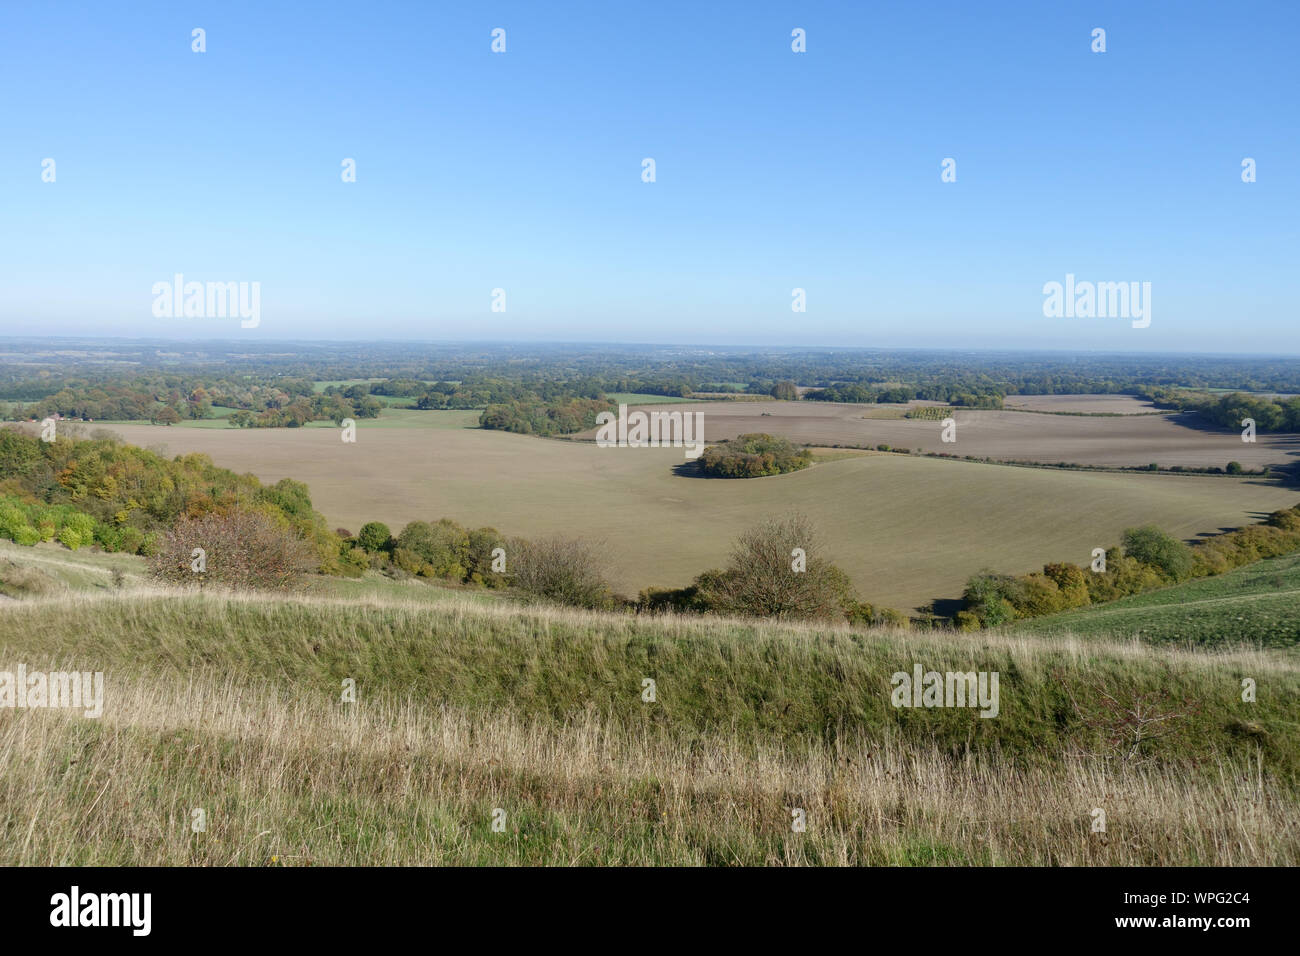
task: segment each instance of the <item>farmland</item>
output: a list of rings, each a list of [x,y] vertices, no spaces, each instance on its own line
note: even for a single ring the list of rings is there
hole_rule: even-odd
[[[1113,394],[1081,395],[1056,394],[1052,395],[1019,395],[1007,396],[1003,406],[1008,409],[1068,414],[1099,415],[1123,415],[1146,414],[1159,412],[1151,402],[1129,395]]]
[[[1130,414],[1137,401],[1110,402],[1111,396],[1088,396],[1085,403],[1076,396],[1037,396],[1034,405],[1057,411],[1091,408],[1130,409],[1124,417],[1042,414],[1002,410],[958,409],[952,414],[957,424],[956,443],[942,442],[940,422],[903,418],[906,407],[809,402],[719,403],[691,406],[692,411],[705,413],[705,435],[710,442],[728,439],[744,433],[765,432],[807,444],[872,446],[884,444],[929,452],[1053,464],[1066,463],[1105,467],[1144,467],[1151,463],[1188,468],[1222,467],[1234,459],[1249,469],[1300,463],[1300,435],[1263,433],[1253,444],[1243,442],[1239,433],[1203,427],[1195,412],[1164,415]],[[594,431],[575,436],[580,440],[594,437]],[[1041,401],[1054,398],[1070,398],[1070,402]],[[674,410],[678,406],[663,406],[661,410]]]
[[[550,440],[476,428],[476,412],[386,411],[379,420],[359,422],[356,444],[343,443],[335,426],[250,430],[112,426],[126,440],[145,447],[164,445],[170,455],[203,451],[224,467],[272,481],[289,476],[309,484],[314,504],[336,525],[356,531],[364,521],[383,520],[397,529],[412,520],[445,517],[528,537],[557,533],[604,541],[612,584],[631,596],[646,586],[681,586],[705,569],[725,564],[730,542],[758,516],[799,508],[821,528],[827,555],[846,570],[864,598],[904,610],[958,597],[968,575],[984,567],[1027,572],[1052,559],[1085,562],[1092,548],[1114,544],[1125,527],[1153,522],[1185,538],[1251,523],[1300,499],[1298,492],[1260,479],[1058,471],[874,453],[818,463],[803,472],[761,479],[722,481],[684,477],[673,472],[684,461],[681,449],[607,449],[590,442]],[[736,432],[779,430],[771,425],[809,413],[832,430],[845,427],[845,406],[772,402],[773,417],[726,416],[732,404],[709,404],[705,434],[716,439],[719,420]],[[1063,422],[1126,426],[1127,420],[992,412],[1050,429]],[[892,421],[862,424],[936,431],[939,423]]]

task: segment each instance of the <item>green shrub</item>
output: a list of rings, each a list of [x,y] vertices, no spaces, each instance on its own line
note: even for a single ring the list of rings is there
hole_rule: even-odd
[[[418,564],[419,569],[410,571],[424,576],[449,578],[459,581],[467,575],[466,560],[469,543],[468,535],[465,529],[449,519],[443,519],[435,524],[421,521],[410,522],[396,538],[396,548],[406,552],[405,559],[408,565]]]
[[[846,573],[820,556],[817,532],[807,517],[797,513],[782,517],[768,517],[739,536],[734,544],[729,565],[723,572],[710,572],[696,579],[696,601],[706,610],[729,614],[785,619],[822,620],[842,619],[872,613],[869,605],[864,609],[857,599]]]
[[[392,537],[390,529],[385,523],[375,521],[367,523],[361,527],[357,537],[357,542],[368,552],[373,553],[392,549]]]
[[[29,526],[22,526],[16,530],[13,536],[13,540],[18,544],[24,546],[33,546],[41,540],[40,534],[33,528]]]
[[[1192,552],[1189,546],[1154,525],[1147,525],[1125,530],[1122,541],[1125,554],[1145,564],[1156,568],[1171,581],[1176,582],[1189,578],[1192,568]]]

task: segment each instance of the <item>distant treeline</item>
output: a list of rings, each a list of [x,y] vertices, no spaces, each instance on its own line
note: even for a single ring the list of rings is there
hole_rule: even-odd
[[[694,391],[741,390],[762,394],[783,379],[818,389],[840,384],[885,385],[949,384],[979,395],[1000,389],[1006,394],[1119,393],[1138,385],[1226,389],[1245,392],[1300,393],[1300,364],[1289,358],[1191,356],[916,350],[509,344],[481,345],[436,345],[425,343],[224,343],[130,342],[67,338],[8,340],[0,367],[0,397],[31,402],[54,393],[70,378],[98,384],[143,376],[165,376],[188,382],[224,380],[265,384],[290,379],[321,381],[393,379],[425,383],[506,380],[523,382],[597,380],[606,391],[644,392],[684,397],[683,388]]]
[[[1218,395],[1176,388],[1143,388],[1135,390],[1135,394],[1147,399],[1160,408],[1195,411],[1211,422],[1225,428],[1241,430],[1245,419],[1253,419],[1258,432],[1300,432],[1300,396],[1281,398],[1244,394],[1239,392]]]
[[[163,424],[211,418],[215,404],[238,410],[230,415],[231,424],[247,427],[294,427],[310,421],[376,417],[383,406],[362,387],[344,389],[332,388],[318,394],[310,380],[283,379],[273,384],[229,381],[224,379],[195,380],[139,372],[120,381],[97,383],[75,380],[65,382],[55,391],[26,403],[11,406],[0,402],[0,418],[12,420],[42,419],[55,416],[81,421],[118,421],[143,420]]]
[[[990,385],[983,391],[972,391],[965,385],[924,384],[920,385],[879,387],[854,384],[844,384],[808,391],[803,397],[807,400],[849,403],[905,403],[915,400],[935,401],[954,406],[995,409],[1002,409],[1005,395],[1004,387]]]
[[[252,413],[239,419],[247,425],[284,425],[339,416],[343,407],[326,401],[335,396],[349,404],[351,418],[379,414],[372,396],[402,397],[418,408],[486,409],[490,405],[562,406],[574,399],[598,400],[612,393],[642,393],[682,398],[704,392],[795,399],[802,388],[811,400],[854,402],[904,402],[919,399],[966,407],[998,408],[1004,396],[1020,394],[1173,394],[1186,389],[1230,389],[1242,392],[1300,393],[1300,364],[1287,359],[1165,356],[1083,356],[1046,353],[952,353],[906,350],[692,348],[560,345],[438,346],[418,343],[338,344],[195,344],[25,340],[9,347],[9,358],[0,363],[0,415],[108,420],[207,418],[214,404]],[[312,383],[362,381],[362,385],[330,385],[318,396]],[[1256,417],[1262,430],[1278,427],[1265,412]],[[4,404],[12,400],[30,406],[19,411]]]

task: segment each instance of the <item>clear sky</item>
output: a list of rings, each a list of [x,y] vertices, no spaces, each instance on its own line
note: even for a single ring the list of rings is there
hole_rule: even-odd
[[[579,340],[716,344],[1063,348],[1300,353],[1300,2],[1096,2],[608,3],[258,2],[73,4],[4,0],[0,20],[0,333],[239,338]],[[178,272],[188,280],[261,282],[261,325],[245,330],[233,319],[154,317],[152,286]],[[1136,330],[1123,318],[1044,318],[1044,282],[1078,280],[1151,282],[1151,326]],[[792,288],[806,289],[807,312],[791,312]],[[1257,160],[1257,183],[1241,182],[1244,157]],[[791,52],[792,29],[806,30],[807,53]],[[492,29],[506,29],[506,53],[491,52]],[[941,161],[955,159],[957,182],[941,183]],[[492,289],[506,289],[506,312],[490,311]],[[193,28],[206,30],[206,53],[191,52]],[[356,159],[356,183],[341,181],[343,159]],[[1106,29],[1106,53],[1091,51],[1095,27]],[[645,157],[655,159],[657,182],[641,181]],[[41,181],[43,159],[55,159],[55,182]]]

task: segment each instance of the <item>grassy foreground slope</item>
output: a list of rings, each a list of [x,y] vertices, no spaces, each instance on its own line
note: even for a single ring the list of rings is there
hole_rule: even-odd
[[[1300,860],[1300,731],[1296,718],[1300,663],[1287,653],[1258,650],[1198,652],[1068,639],[823,629],[720,620],[636,617],[472,602],[454,595],[433,605],[388,597],[291,599],[122,590],[9,603],[0,611],[0,666],[106,671],[104,718],[95,721],[64,711],[0,709],[0,863],[186,864],[470,863],[881,864],[1293,864]],[[971,709],[894,709],[889,677],[916,662],[928,669],[1000,672],[1000,714],[987,720]],[[1148,740],[1129,761],[1105,740],[1103,694],[1165,710],[1170,735]],[[1242,703],[1239,682],[1248,675],[1260,686],[1258,703]],[[1090,832],[1093,808],[1106,810],[1107,833]],[[189,828],[195,807],[209,814],[206,833]],[[339,700],[344,678],[356,681],[356,704]],[[806,812],[807,832],[792,831],[793,809]],[[642,699],[647,677],[657,682],[654,703]],[[502,833],[490,826],[496,808],[506,811]]]
[[[1292,647],[1300,643],[1300,553],[1260,561],[1218,576],[1204,578],[1107,603],[1024,622],[1012,627],[1016,633],[1047,635],[1107,636],[1120,638],[1135,637],[1147,642],[1204,645],[1251,643],[1263,646]]]

